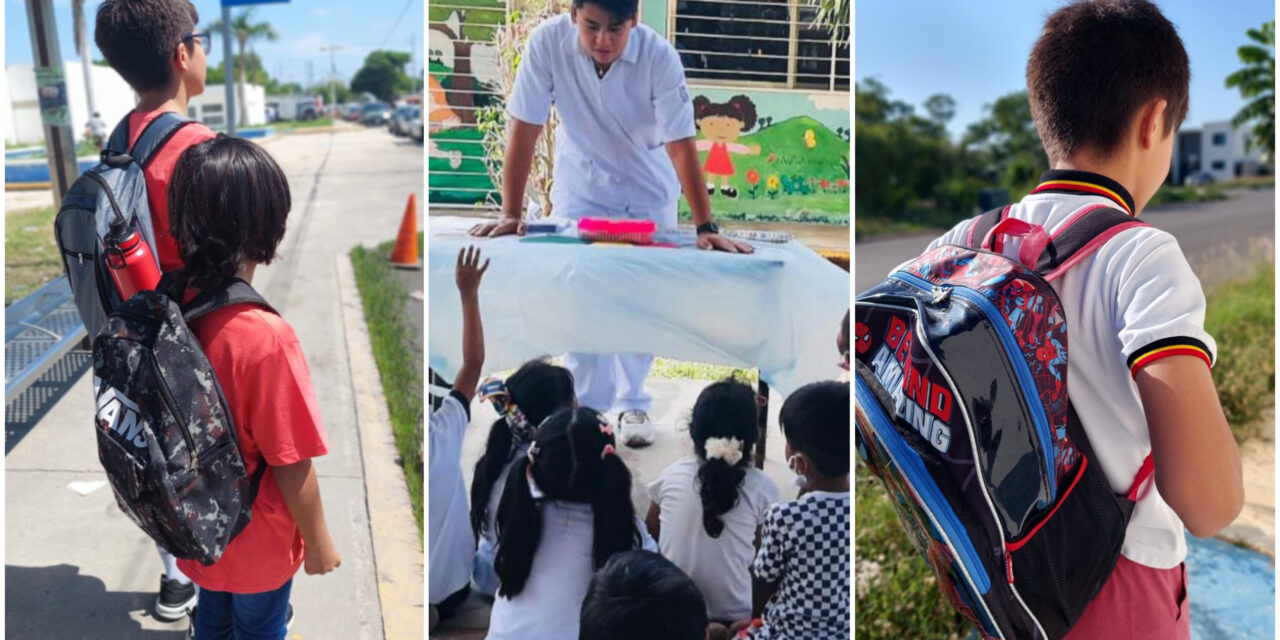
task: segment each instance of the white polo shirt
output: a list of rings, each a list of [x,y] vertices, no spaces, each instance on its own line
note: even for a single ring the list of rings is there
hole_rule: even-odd
[[[437,604],[467,585],[470,581],[475,545],[474,535],[471,528],[467,494],[461,464],[462,446],[466,429],[470,421],[470,407],[465,397],[454,390],[429,417],[428,478],[428,584],[429,602]]]
[[[586,215],[655,220],[662,229],[674,228],[681,186],[664,144],[696,135],[693,110],[680,58],[673,47],[654,30],[642,24],[632,29],[622,54],[602,78],[598,78],[593,60],[580,46],[577,29],[567,13],[547,20],[533,31],[521,60],[507,112],[513,117],[530,124],[545,125],[553,103],[559,114],[552,196],[555,215],[576,219]]]
[[[1114,491],[1121,494],[1127,492],[1143,460],[1151,451],[1150,435],[1134,376],[1139,369],[1166,355],[1193,354],[1212,363],[1217,345],[1203,328],[1206,304],[1200,284],[1171,233],[1151,227],[1139,227],[1120,232],[1054,282],[1068,322],[1068,392],[1099,463]],[[1061,170],[1046,172],[1039,187],[1008,210],[1007,216],[1031,222],[1053,235],[1081,208],[1101,204],[1132,212],[1133,199],[1118,183],[1097,174]],[[1149,480],[1141,491],[1122,548],[1123,555],[1137,563],[1159,569],[1175,568],[1187,554],[1183,523]],[[928,246],[965,245],[973,219],[962,222]],[[1001,252],[1016,259],[1020,240],[1007,238]]]

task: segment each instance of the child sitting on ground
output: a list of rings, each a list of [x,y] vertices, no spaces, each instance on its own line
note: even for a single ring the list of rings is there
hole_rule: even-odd
[[[470,418],[470,405],[485,357],[483,331],[479,307],[478,289],[489,262],[480,265],[480,251],[472,246],[460,251],[457,259],[455,281],[460,294],[463,317],[463,360],[450,394],[430,417],[428,432],[428,590],[430,602],[429,626],[433,628],[438,620],[451,617],[468,597],[475,543],[471,529],[465,484],[461,466],[462,443]]]
[[[843,640],[850,637],[849,600],[849,468],[850,400],[848,383],[826,381],[807,385],[794,392],[782,406],[780,418],[786,442],[785,453],[790,469],[804,480],[798,499],[773,505],[766,516],[759,552],[753,564],[755,604],[756,619],[734,627],[747,626],[738,637],[759,640],[803,638],[807,640]]]
[[[490,622],[488,640],[572,640],[578,637],[580,611],[592,574],[615,553],[643,547],[656,550],[635,515],[630,497],[631,474],[616,452],[614,429],[599,412],[586,408],[560,410],[541,424],[527,454],[512,465],[497,516],[498,544],[494,566],[500,583]]]
[[[692,580],[666,558],[650,551],[634,550],[615,554],[592,578],[582,607],[579,640],[704,640],[707,628],[706,607],[702,595]]]
[[[480,393],[483,399],[493,402],[501,415],[490,428],[485,451],[475,466],[471,489],[471,524],[478,541],[473,568],[473,586],[483,594],[493,596],[497,588],[497,578],[493,565],[497,539],[496,516],[510,468],[516,459],[525,455],[540,423],[556,411],[576,407],[573,377],[567,369],[538,359],[527,362],[506,380],[492,379],[481,385]]]
[[[324,574],[338,567],[341,559],[326,526],[317,477],[310,460],[329,451],[304,355],[293,329],[277,314],[250,302],[225,306],[191,321],[189,327],[200,342],[224,392],[249,478],[265,464],[249,521],[216,563],[206,566],[196,560],[178,559],[178,567],[200,587],[192,628],[195,638],[284,638],[293,611],[289,603],[292,578],[301,565],[307,574]],[[251,284],[256,266],[271,262],[282,239],[291,202],[286,176],[265,150],[250,141],[220,135],[190,147],[176,160],[168,200],[172,226],[183,266],[177,273],[189,300],[197,291],[218,289],[236,277]]]
[[[705,597],[709,620],[725,625],[750,617],[752,611],[750,565],[756,550],[756,542],[768,508],[778,500],[778,488],[763,472],[750,466],[757,437],[758,402],[756,392],[748,385],[733,379],[710,384],[699,396],[693,408],[690,430],[695,455],[668,466],[648,488],[651,502],[646,520],[650,533],[658,539],[662,554],[690,576]]]

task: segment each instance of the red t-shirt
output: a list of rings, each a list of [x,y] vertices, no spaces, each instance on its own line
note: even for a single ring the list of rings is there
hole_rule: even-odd
[[[327,436],[322,426],[306,361],[292,328],[280,317],[255,305],[240,304],[220,309],[194,322],[191,327],[203,347],[221,385],[233,419],[248,473],[252,475],[264,459],[269,466],[284,466],[328,453]],[[233,539],[219,561],[207,567],[194,560],[177,560],[181,570],[202,588],[235,593],[259,593],[279,588],[296,573],[304,558],[304,542],[270,469],[263,474],[249,524]]]
[[[170,178],[178,157],[189,147],[216,136],[214,132],[200,122],[184,126],[161,148],[144,173],[148,192],[148,199],[155,233],[157,257],[162,272],[167,272],[183,266],[177,246],[170,232],[167,200]],[[129,146],[133,146],[145,128],[149,124],[163,112],[158,110],[131,113],[129,117]]]

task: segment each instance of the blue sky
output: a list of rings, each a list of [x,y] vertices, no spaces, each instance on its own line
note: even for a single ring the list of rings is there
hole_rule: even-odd
[[[306,84],[310,62],[315,83],[327,81],[329,72],[329,54],[318,51],[321,46],[336,44],[345,47],[333,55],[338,78],[348,81],[361,66],[366,55],[376,49],[410,50],[410,36],[414,37],[416,50],[414,69],[421,67],[423,56],[424,0],[294,0],[288,3],[254,5],[254,21],[271,23],[279,36],[276,42],[260,42],[253,46],[274,78]],[[28,21],[23,0],[5,0],[5,64],[30,63],[32,58]],[[61,50],[64,59],[77,60],[72,33],[71,0],[53,0]],[[219,0],[193,0],[204,28],[219,18],[221,13]],[[101,0],[87,0],[85,9],[91,41],[93,18]],[[210,67],[222,62],[222,41],[215,36],[213,51],[209,54]],[[102,58],[100,52],[93,46],[93,58]]]
[[[1025,63],[1046,16],[1066,3],[1062,0],[1010,0],[980,4],[947,0],[860,0],[855,3],[855,80],[876,77],[891,90],[891,98],[912,104],[920,114],[925,114],[922,104],[933,93],[949,93],[956,101],[956,114],[948,128],[954,137],[983,115],[983,107],[1002,95],[1025,88]],[[1197,127],[1206,121],[1228,120],[1244,104],[1236,90],[1224,88],[1224,77],[1240,67],[1235,49],[1248,41],[1245,31],[1275,17],[1274,0],[1237,0],[1212,4],[1203,0],[1166,0],[1157,4],[1178,29],[1191,62],[1190,110],[1184,127]]]

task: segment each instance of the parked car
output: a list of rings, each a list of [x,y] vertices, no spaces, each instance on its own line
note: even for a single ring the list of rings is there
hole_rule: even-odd
[[[304,121],[315,119],[321,116],[321,107],[316,99],[309,99],[298,102],[296,110],[296,119]]]
[[[421,112],[420,108],[415,107],[413,115],[408,124],[408,128],[409,136],[417,141],[422,142],[424,138],[424,132]]]
[[[1213,184],[1216,182],[1215,178],[1212,173],[1205,171],[1189,174],[1184,180],[1184,186],[1205,186]]]
[[[342,105],[340,108],[341,117],[345,120],[354,122],[358,122],[360,118],[362,105],[356,102],[352,102]]]
[[[390,108],[387,104],[379,102],[371,102],[362,107],[361,112],[360,123],[366,125],[386,125],[390,120],[392,113]]]
[[[410,128],[410,124],[414,117],[418,117],[420,110],[418,106],[414,105],[405,105],[396,109],[393,115],[389,128],[392,134],[399,136],[409,136],[411,133]]]

